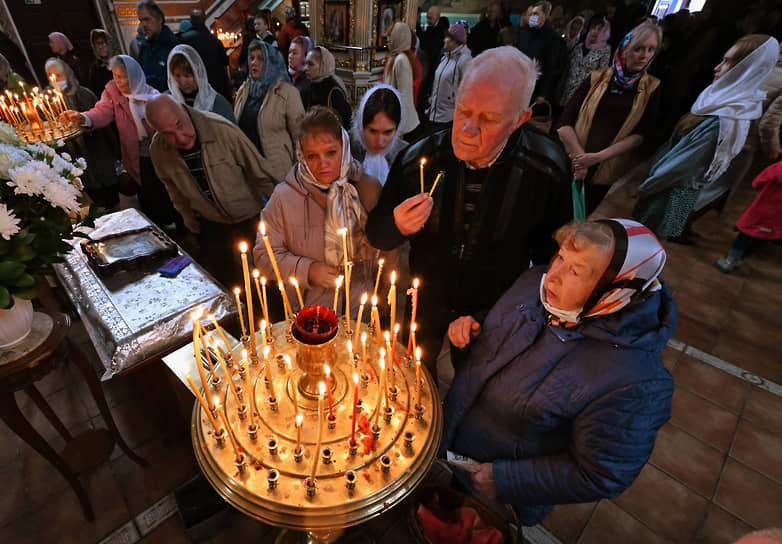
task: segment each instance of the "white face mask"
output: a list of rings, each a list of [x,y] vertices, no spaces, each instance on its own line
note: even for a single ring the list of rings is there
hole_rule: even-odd
[[[57,84],[60,90],[65,90],[68,85],[68,81],[66,80],[59,80],[58,79]]]
[[[534,28],[538,26],[539,21],[539,17],[536,15],[531,15],[529,19],[529,26]]]

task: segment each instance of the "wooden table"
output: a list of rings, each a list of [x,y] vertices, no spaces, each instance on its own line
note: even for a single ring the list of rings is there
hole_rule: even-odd
[[[116,443],[132,460],[141,465],[146,465],[146,461],[134,453],[120,435],[105,399],[101,386],[91,365],[82,352],[70,343],[67,337],[71,322],[67,314],[57,312],[35,313],[33,323],[33,331],[25,340],[4,350],[0,356],[0,418],[19,436],[55,467],[70,484],[80,501],[85,518],[91,521],[95,518],[87,493],[76,475],[101,463],[108,458]],[[68,361],[74,363],[80,371],[96,403],[108,429],[90,430],[74,437],[66,428],[34,384],[61,364]],[[22,390],[26,392],[66,442],[64,449],[59,453],[54,450],[29,422],[18,406],[14,393]]]

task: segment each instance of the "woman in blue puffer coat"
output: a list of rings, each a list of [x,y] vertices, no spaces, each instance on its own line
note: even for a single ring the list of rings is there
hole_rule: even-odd
[[[442,448],[468,457],[478,462],[455,474],[463,484],[487,498],[500,513],[506,503],[513,507],[523,525],[535,525],[557,504],[593,501],[617,496],[633,482],[652,452],[657,431],[670,418],[673,380],[661,361],[661,352],[675,331],[676,308],[668,289],[657,278],[665,263],[665,251],[650,230],[635,221],[614,219],[594,222],[575,222],[561,228],[555,236],[561,248],[547,269],[537,267],[525,272],[494,306],[481,325],[468,315],[451,322],[448,333],[453,346],[469,350],[462,362],[455,362],[456,375],[445,401],[445,428]]]

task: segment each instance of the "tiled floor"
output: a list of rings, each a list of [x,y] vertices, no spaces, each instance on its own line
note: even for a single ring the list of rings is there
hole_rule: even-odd
[[[722,216],[708,215],[695,225],[699,242],[694,246],[666,245],[670,259],[663,275],[678,302],[679,324],[673,344],[662,355],[676,382],[672,418],[660,432],[653,455],[633,486],[615,500],[557,507],[543,525],[563,543],[656,543],[669,542],[726,544],[754,528],[782,526],[782,395],[763,380],[782,385],[782,351],[777,346],[782,324],[782,245],[764,248],[735,275],[723,275],[712,266],[715,259],[725,254],[733,238],[732,224],[754,195],[746,181]],[[104,464],[81,476],[96,512],[96,522],[85,522],[75,496],[65,481],[45,461],[0,423],[0,482],[0,543],[76,543],[113,542],[174,543],[190,541],[180,518],[171,508],[172,491],[198,474],[184,416],[176,433],[164,431],[159,423],[161,412],[170,410],[151,397],[147,381],[164,378],[161,370],[117,378],[102,384],[119,429],[132,448],[151,463],[141,468],[117,448]],[[65,366],[40,381],[40,389],[72,432],[103,427],[99,412],[74,370]],[[208,536],[205,542],[272,542],[277,531],[232,511]],[[19,394],[19,403],[42,434],[59,448],[65,443],[24,394]],[[380,521],[370,528],[380,541],[407,542],[404,526]],[[746,371],[744,378],[735,368],[730,373],[703,361],[710,354]],[[96,357],[77,322],[71,336],[91,358]],[[628,208],[616,192],[602,210],[611,215]]]

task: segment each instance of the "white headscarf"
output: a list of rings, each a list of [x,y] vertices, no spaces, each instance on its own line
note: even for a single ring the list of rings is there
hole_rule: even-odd
[[[146,102],[153,97],[159,94],[158,90],[146,84],[146,79],[143,70],[136,60],[129,56],[125,55],[118,55],[114,58],[121,60],[124,65],[131,91],[130,94],[122,94],[129,99],[131,115],[135,124],[139,141],[149,136],[143,123]]]
[[[760,118],[762,114],[762,104],[766,93],[759,88],[771,73],[779,57],[779,44],[776,39],[770,37],[767,41],[734,66],[725,74],[706,88],[698,97],[691,110],[692,114],[704,116],[718,116],[720,121],[719,135],[715,154],[705,176],[706,182],[718,179],[726,170],[732,160],[741,150],[746,140],[751,120]]]
[[[347,228],[347,243],[350,254],[347,259],[357,262],[371,258],[374,254],[364,232],[367,219],[367,213],[360,201],[356,187],[350,183],[348,177],[353,161],[351,154],[348,133],[342,128],[342,162],[338,179],[327,185],[319,183],[308,167],[300,145],[297,148],[298,165],[296,175],[301,181],[327,191],[326,202],[326,214],[324,232],[324,252],[325,262],[332,266],[340,266],[343,261],[342,236],[339,232],[343,227]]]
[[[172,72],[171,65],[172,60],[175,55],[180,54],[185,57],[190,65],[197,82],[198,89],[193,106],[197,110],[211,113],[217,93],[209,84],[206,69],[202,59],[194,48],[188,45],[181,44],[174,47],[170,52],[167,61],[168,85],[169,90],[173,98],[184,105],[185,100],[183,95],[177,84]]]
[[[406,119],[405,111],[400,94],[396,89],[386,84],[377,84],[366,92],[353,119],[352,132],[353,138],[361,144],[365,150],[365,157],[362,163],[365,173],[375,177],[384,185],[390,169],[389,156],[404,143],[400,134],[399,127],[403,127]],[[401,114],[394,137],[386,148],[381,153],[376,154],[371,151],[364,137],[363,116],[366,105],[370,97],[381,88],[391,91],[399,102]]]

